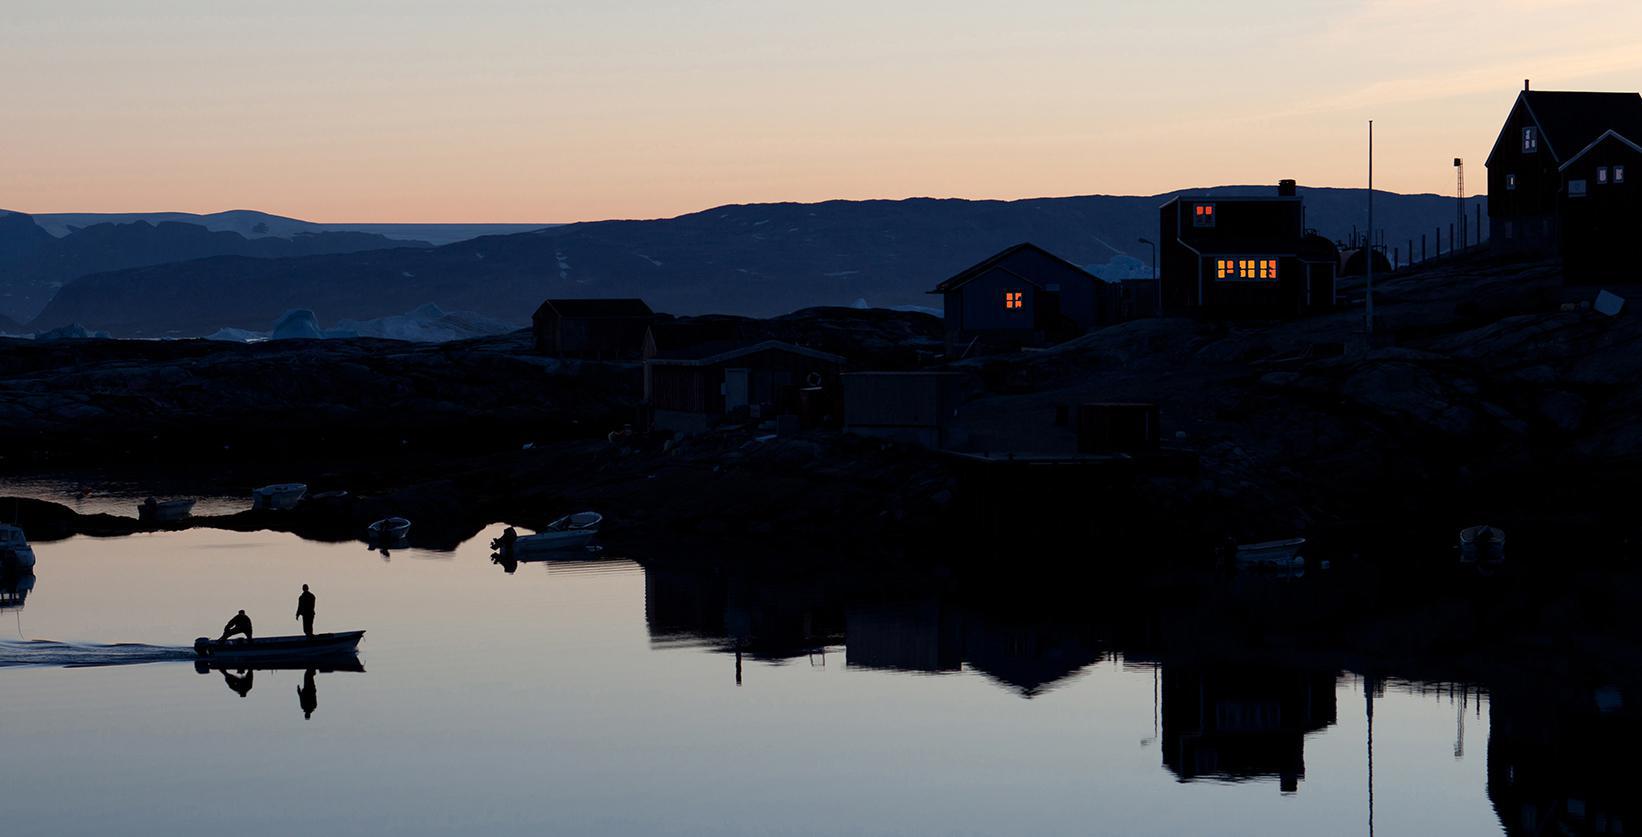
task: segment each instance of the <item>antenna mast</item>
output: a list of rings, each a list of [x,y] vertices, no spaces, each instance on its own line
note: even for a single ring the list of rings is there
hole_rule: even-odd
[[[1469,239],[1467,226],[1465,180],[1463,159],[1457,157],[1452,161],[1457,173],[1457,185],[1456,189],[1457,201],[1456,209],[1457,217],[1457,227],[1461,232],[1461,249],[1469,245]]]

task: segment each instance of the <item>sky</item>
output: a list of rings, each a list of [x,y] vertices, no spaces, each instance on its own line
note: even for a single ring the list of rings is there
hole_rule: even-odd
[[[1187,187],[1297,179],[1306,186],[1364,186],[1367,120],[1375,120],[1375,187],[1396,191],[1453,194],[1452,157],[1465,157],[1473,193],[1485,184],[1483,161],[1524,78],[1538,89],[1642,89],[1642,4],[1632,0],[944,0],[597,0],[285,0],[257,3],[179,0],[3,0],[0,24],[0,207],[27,212],[217,211],[244,207],[325,222],[535,222],[666,217],[728,203],[925,196],[1002,199],[1081,194],[1150,194]]]

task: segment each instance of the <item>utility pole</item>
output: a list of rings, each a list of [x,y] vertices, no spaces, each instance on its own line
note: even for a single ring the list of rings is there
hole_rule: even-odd
[[[1373,184],[1373,120],[1368,121],[1368,236],[1369,246],[1366,255],[1366,334],[1372,337],[1374,320],[1373,297],[1373,265],[1374,217]]]

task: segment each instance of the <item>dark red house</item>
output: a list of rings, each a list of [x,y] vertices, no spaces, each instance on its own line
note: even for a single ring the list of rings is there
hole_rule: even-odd
[[[1630,260],[1626,255],[1629,235],[1642,223],[1642,207],[1638,207],[1636,177],[1642,133],[1642,96],[1633,93],[1534,91],[1525,82],[1487,159],[1491,240],[1496,248],[1525,252],[1563,255],[1566,277],[1571,282],[1600,281],[1622,278]]]
[[[1287,317],[1332,307],[1335,300],[1335,281],[1339,267],[1338,251],[1305,230],[1303,204],[1292,181],[1285,181],[1269,196],[1176,196],[1160,207],[1159,267],[1164,313],[1227,316]]]

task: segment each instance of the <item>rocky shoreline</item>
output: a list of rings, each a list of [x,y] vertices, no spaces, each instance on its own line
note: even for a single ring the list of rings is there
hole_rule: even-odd
[[[437,545],[498,520],[538,524],[557,513],[596,506],[634,538],[760,538],[883,552],[974,543],[979,515],[1010,515],[1038,533],[1202,551],[1221,541],[1308,535],[1335,553],[1443,553],[1459,527],[1485,521],[1511,529],[1514,544],[1592,543],[1632,551],[1640,542],[1628,505],[1642,468],[1642,326],[1633,314],[1609,317],[1559,305],[1560,279],[1553,265],[1470,257],[1394,274],[1376,287],[1379,330],[1372,342],[1362,337],[1360,308],[1289,322],[1212,323],[1173,318],[1136,321],[1098,331],[1052,349],[969,359],[948,366],[972,382],[958,419],[971,450],[1056,454],[1076,450],[1072,430],[1054,423],[1058,407],[1089,401],[1151,401],[1161,406],[1165,443],[1178,456],[1168,468],[1142,462],[1122,472],[1077,471],[1016,487],[1011,497],[988,494],[992,473],[950,455],[818,431],[778,437],[758,427],[730,428],[663,448],[659,443],[611,444],[604,435],[630,421],[641,396],[637,364],[563,362],[533,353],[526,333],[432,346],[368,340],[284,341],[248,346],[187,341],[0,342],[0,467],[14,473],[67,467],[149,469],[185,462],[218,473],[195,491],[242,494],[261,482],[303,480],[317,491],[345,488],[361,499],[334,526],[345,532],[386,513],[411,515]],[[766,334],[844,354],[858,368],[906,368],[927,362],[939,324],[924,314],[820,309],[752,324]],[[204,523],[228,528],[282,526],[271,519],[236,517]]]

